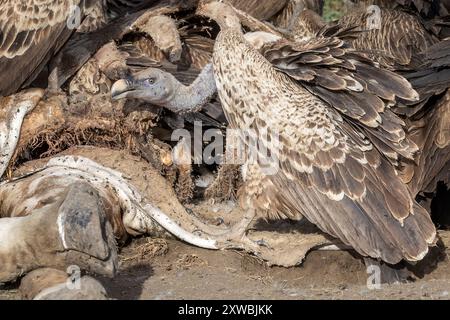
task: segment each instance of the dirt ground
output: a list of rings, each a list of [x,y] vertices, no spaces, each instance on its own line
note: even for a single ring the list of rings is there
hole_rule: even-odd
[[[440,261],[435,265],[428,261],[423,265],[415,267],[426,274],[422,278],[406,284],[386,285],[379,290],[369,290],[366,284],[368,276],[363,261],[348,252],[314,251],[309,254],[302,266],[290,268],[270,267],[253,257],[241,252],[229,251],[212,251],[196,248],[174,240],[142,238],[136,239],[122,250],[120,272],[115,279],[100,279],[106,288],[110,297],[118,299],[291,299],[450,299],[450,262],[448,258],[449,250],[436,248],[432,253],[432,261]],[[16,286],[11,285],[7,287],[0,287],[0,299],[20,299]],[[447,245],[450,238],[448,233],[444,233],[443,238]]]

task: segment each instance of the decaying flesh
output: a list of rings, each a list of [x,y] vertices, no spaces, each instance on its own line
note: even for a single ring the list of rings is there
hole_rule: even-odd
[[[15,172],[16,178],[9,182],[5,182],[0,188],[6,212],[16,215],[25,215],[31,213],[33,206],[38,206],[50,199],[59,199],[61,190],[69,183],[87,182],[99,193],[106,214],[114,229],[116,236],[120,236],[120,230],[124,230],[132,235],[148,234],[162,237],[168,231],[176,237],[197,246],[210,249],[240,248],[252,252],[271,264],[287,266],[299,265],[310,249],[331,243],[318,232],[304,231],[302,225],[285,224],[290,230],[288,235],[283,231],[260,229],[250,230],[248,236],[251,240],[240,238],[230,238],[230,227],[218,226],[203,222],[213,217],[209,206],[207,216],[199,218],[187,212],[178,201],[174,191],[168,182],[147,162],[122,151],[90,147],[80,147],[67,150],[55,158],[32,161],[18,168]],[[236,213],[239,218],[226,224],[236,225],[231,229],[240,229],[235,235],[241,235],[250,221],[240,221],[242,214]],[[291,254],[287,256],[283,253],[288,247]],[[120,208],[120,216],[114,208]],[[18,201],[17,197],[20,193],[22,199]]]
[[[0,98],[0,148],[1,152],[0,159],[0,178],[3,176],[13,156],[19,141],[22,124],[26,115],[34,109],[41,99],[44,93],[43,90],[35,89],[30,89],[11,96]]]
[[[118,258],[116,245],[110,224],[106,220],[104,209],[97,191],[83,181],[67,185],[54,191],[58,195],[37,199],[32,197],[21,199],[30,205],[33,209],[32,213],[26,209],[21,212],[14,212],[21,196],[18,190],[21,186],[14,183],[9,184],[4,182],[0,187],[2,195],[6,201],[1,201],[0,238],[0,282],[7,282],[12,281],[32,270],[44,267],[50,267],[64,270],[72,265],[76,265],[81,269],[108,276],[114,276],[117,269]],[[33,193],[33,188],[40,185],[27,185],[29,193]]]

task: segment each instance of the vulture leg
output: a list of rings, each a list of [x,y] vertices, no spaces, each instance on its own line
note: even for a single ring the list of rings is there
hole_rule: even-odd
[[[2,264],[0,271],[0,282],[8,282],[16,279],[25,273],[43,267],[51,267],[65,270],[70,266],[76,266],[81,269],[108,276],[113,276],[117,268],[117,250],[111,227],[107,221],[102,203],[96,190],[86,183],[77,183],[69,186],[59,197],[47,199],[47,203],[41,201],[41,206],[37,208],[29,215],[0,219],[0,260]],[[7,206],[3,206],[2,211],[7,210]],[[9,206],[9,210],[15,210]],[[7,214],[3,212],[3,217]]]

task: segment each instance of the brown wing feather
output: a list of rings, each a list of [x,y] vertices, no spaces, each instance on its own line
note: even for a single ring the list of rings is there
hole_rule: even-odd
[[[423,62],[425,49],[436,43],[438,39],[432,35],[430,31],[425,28],[424,22],[419,16],[399,10],[381,9],[381,23],[379,28],[368,30],[368,19],[370,15],[364,10],[359,10],[353,11],[339,20],[339,25],[345,27],[358,26],[358,30],[365,31],[360,33],[357,37],[349,41],[352,47],[359,50],[369,50],[369,54],[371,58],[380,63],[383,67],[396,70],[405,68],[409,69],[413,69],[418,66]]]
[[[201,69],[211,62],[214,45],[214,41],[201,35],[195,34],[196,30],[191,30],[187,28],[180,29],[180,33],[184,46],[182,64],[189,66],[192,66],[198,69]]]
[[[340,39],[323,37],[309,43],[295,44],[283,41],[264,47],[265,58],[252,48],[236,30],[223,33],[217,40],[214,57],[214,70],[220,97],[232,127],[254,130],[258,141],[246,142],[249,146],[258,144],[278,155],[279,170],[267,176],[271,183],[261,183],[262,194],[267,194],[264,189],[276,191],[276,195],[266,199],[280,208],[276,213],[283,217],[296,217],[302,215],[323,230],[355,248],[359,253],[382,259],[390,263],[398,263],[401,259],[418,260],[423,259],[435,237],[435,229],[429,216],[415,202],[407,187],[397,175],[394,167],[387,158],[388,153],[405,147],[401,145],[405,140],[402,122],[394,113],[387,111],[399,96],[415,99],[417,95],[405,79],[391,72],[376,69],[371,61],[345,47]],[[372,106],[369,98],[354,103],[354,114],[348,115],[351,111],[345,104],[337,106],[343,93],[353,93],[359,97],[374,97],[382,101],[382,105]],[[387,132],[384,143],[391,147],[386,151],[376,148],[369,133],[373,135],[381,129]],[[334,74],[338,91],[328,84],[322,86],[316,81],[323,69]],[[372,80],[392,85],[375,91],[367,84]],[[364,115],[379,117],[378,126],[368,126]],[[310,76],[297,79],[287,72],[296,70]],[[271,129],[278,134],[279,140],[264,138]],[[335,100],[326,100],[315,89],[320,88]],[[303,54],[316,55],[317,59],[301,59]],[[407,153],[414,154],[415,147],[406,148]],[[346,82],[350,79],[346,87],[341,87],[342,80]],[[363,69],[370,77],[358,71]],[[354,82],[363,82],[357,87]],[[262,154],[262,159],[267,159],[267,155]]]
[[[399,110],[400,113],[404,113],[410,118],[417,119],[422,117],[427,112],[429,105],[427,103],[431,97],[444,93],[450,86],[450,40],[444,40],[430,47],[425,53],[423,64],[418,68],[410,72],[405,72],[404,75],[411,83],[420,95],[420,103],[416,104],[404,103],[411,105],[411,108]]]
[[[449,15],[450,3],[448,0],[351,0],[351,2],[359,4],[366,7],[369,5],[377,5],[383,8],[396,9],[405,9],[416,12],[427,18],[432,18],[438,16]]]
[[[303,19],[302,15],[310,11],[317,14],[320,17],[322,14],[324,4],[324,0],[289,0],[287,4],[284,8],[273,20],[276,26],[280,28],[290,30],[295,29],[296,22]],[[315,25],[317,21],[313,15],[312,19],[313,25]],[[306,14],[310,17],[309,13]]]
[[[338,144],[333,148],[325,152],[317,144],[312,143],[308,146],[302,145],[301,152],[296,144],[283,142],[280,154],[280,170],[274,175],[265,176],[261,181],[264,185],[263,192],[256,199],[258,208],[272,209],[271,215],[293,218],[298,218],[300,213],[324,231],[340,239],[345,243],[351,245],[361,254],[379,258],[390,263],[396,263],[405,258],[412,261],[422,259],[435,237],[435,231],[428,213],[415,203],[406,186],[399,178],[391,164],[375,149],[370,149],[371,143],[360,136],[350,124],[344,121],[332,133],[339,141],[346,131],[355,133],[343,144]]]
[[[450,164],[450,92],[447,92],[421,119],[408,121],[408,126],[409,130],[408,135],[419,147],[421,151],[414,164],[407,164],[402,170],[402,178],[408,185],[412,193],[416,194],[420,192],[431,192],[435,191],[436,183],[442,179],[446,183],[450,183],[450,171],[444,167]]]
[[[286,4],[288,0],[229,0],[228,2],[236,8],[244,11],[248,13],[252,16],[260,20],[266,20],[272,17],[280,11]]]
[[[396,97],[415,102],[418,98],[417,94],[404,78],[392,72],[378,68],[364,56],[346,47],[344,41],[334,38],[320,37],[307,43],[298,43],[294,44],[284,40],[266,45],[262,50],[263,54],[274,66],[278,70],[298,81],[313,94],[317,96],[337,110],[357,128],[366,134],[378,149],[395,163],[399,156],[412,159],[417,151],[417,146],[405,138],[404,123],[389,108],[396,103]]]
[[[260,180],[250,180],[250,186],[246,185],[246,192],[252,193],[252,187],[261,191],[254,199],[257,208],[269,210],[269,217],[281,217],[298,218],[300,212],[310,221],[326,232],[341,239],[345,243],[351,245],[361,254],[379,258],[391,263],[396,263],[405,258],[409,260],[420,260],[428,250],[428,244],[434,240],[435,231],[428,214],[412,200],[405,185],[399,180],[390,164],[375,151],[364,152],[355,144],[348,150],[340,147],[325,154],[311,145],[308,153],[312,160],[306,160],[305,156],[294,147],[289,147],[284,142],[281,154],[281,167],[277,174],[268,176],[260,175]],[[296,168],[308,166],[312,171],[308,173]],[[344,154],[345,160],[338,160]],[[363,164],[361,160],[366,160],[368,164]],[[343,122],[342,127],[347,126]],[[403,220],[403,226],[399,221]]]
[[[72,31],[66,28],[66,22],[70,14],[70,10],[71,5],[79,5],[79,0],[64,1],[62,0],[42,0],[37,3],[33,0],[18,1],[10,0],[0,0],[0,68],[5,77],[0,80],[0,95],[7,95],[12,93],[22,86],[23,83],[31,76],[36,75],[49,58],[67,39]]]

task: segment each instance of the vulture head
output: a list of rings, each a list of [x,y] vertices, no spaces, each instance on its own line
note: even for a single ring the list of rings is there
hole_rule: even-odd
[[[171,74],[156,68],[149,68],[123,79],[119,80],[113,84],[111,91],[112,99],[117,100],[126,98],[131,99],[137,99],[149,102],[155,105],[163,106],[167,101],[171,99],[176,90],[176,86],[181,84]]]
[[[139,28],[142,31],[150,35],[155,42],[156,46],[162,51],[169,61],[173,63],[177,62],[181,59],[182,51],[183,51],[182,44],[178,30],[176,22],[171,18],[163,15],[159,15],[149,18],[144,25]]]
[[[221,29],[232,28],[240,28],[241,24],[239,19],[235,11],[232,6],[223,2],[213,1],[211,2],[200,4],[197,10],[197,14],[211,19],[217,22]]]

